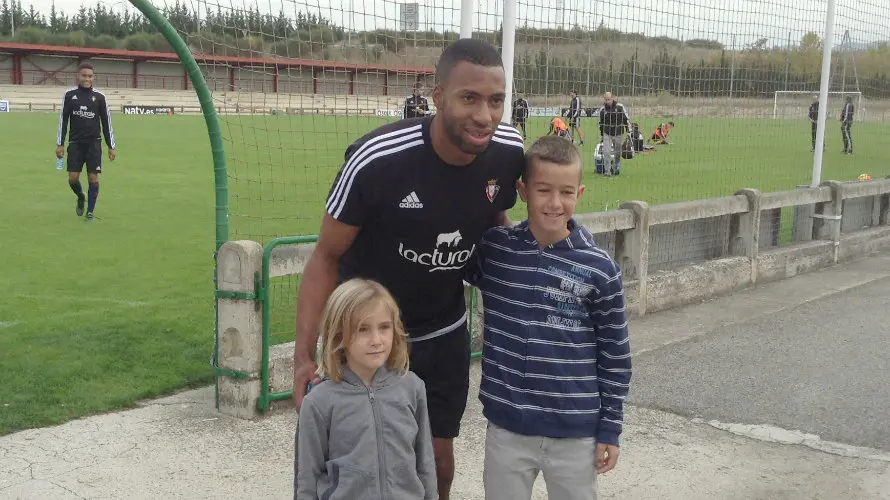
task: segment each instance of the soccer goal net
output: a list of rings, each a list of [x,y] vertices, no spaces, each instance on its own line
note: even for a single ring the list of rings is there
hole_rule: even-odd
[[[778,119],[808,120],[810,106],[818,100],[819,95],[818,91],[813,92],[801,91],[783,91],[775,91],[773,106],[773,118]],[[829,112],[840,110],[849,97],[854,107],[854,112],[862,115],[865,111],[862,106],[862,92],[828,91],[828,108]],[[839,111],[833,116],[829,116],[828,120],[839,119]]]

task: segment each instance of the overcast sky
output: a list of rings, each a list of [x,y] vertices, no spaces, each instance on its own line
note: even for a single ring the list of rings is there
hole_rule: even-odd
[[[583,27],[597,26],[601,20],[611,28],[654,36],[664,35],[686,39],[701,38],[717,40],[731,47],[734,34],[737,47],[762,38],[770,38],[770,45],[784,45],[789,35],[794,43],[807,31],[823,32],[827,0],[557,0],[519,0],[519,25],[546,27],[577,24]],[[257,5],[261,11],[284,12],[292,17],[299,11],[321,14],[340,25],[351,26],[358,30],[380,28],[398,28],[401,1],[376,0],[183,0],[192,8],[200,6],[202,13],[208,4],[214,9],[218,6],[228,9]],[[886,7],[890,0],[837,0],[836,43],[840,43],[845,29],[849,29],[853,42],[870,42],[890,39],[890,11]],[[458,30],[460,21],[460,0],[418,0],[420,29]],[[495,29],[502,20],[503,0],[475,0],[474,27],[486,29]],[[21,0],[26,9],[30,2],[40,11],[47,12],[54,1],[57,8],[69,13],[76,12],[81,4],[95,5],[91,0]],[[116,9],[129,8],[129,2],[114,0],[101,3]],[[157,6],[163,6],[163,0],[151,0]]]

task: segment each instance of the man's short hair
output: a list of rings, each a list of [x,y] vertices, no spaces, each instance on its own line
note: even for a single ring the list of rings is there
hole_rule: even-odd
[[[78,65],[77,72],[78,70],[78,72],[84,69],[94,70],[94,67],[91,63],[87,62],[83,62]]]
[[[435,75],[437,83],[446,83],[451,72],[460,62],[465,62],[486,67],[503,67],[503,62],[501,56],[496,48],[486,41],[480,39],[464,38],[456,41],[445,48],[440,57],[436,67]]]
[[[526,162],[521,178],[523,182],[528,182],[531,172],[531,168],[535,162],[544,161],[563,166],[579,165],[579,184],[583,174],[583,164],[580,152],[576,146],[571,142],[562,137],[550,135],[551,136],[544,136],[536,140],[525,154]]]

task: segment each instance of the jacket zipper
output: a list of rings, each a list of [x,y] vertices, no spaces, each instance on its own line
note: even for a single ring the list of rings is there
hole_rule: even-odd
[[[385,475],[384,471],[386,470],[385,463],[384,444],[381,433],[382,422],[378,413],[374,391],[368,386],[368,395],[374,418],[378,455],[378,487],[381,500],[386,498],[383,493],[384,487]]]

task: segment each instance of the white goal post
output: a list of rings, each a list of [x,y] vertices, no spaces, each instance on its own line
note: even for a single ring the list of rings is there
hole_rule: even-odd
[[[774,101],[773,118],[778,120],[779,114],[780,96],[788,96],[795,100],[793,105],[802,107],[793,110],[792,118],[803,119],[807,118],[808,106],[812,101],[812,97],[818,96],[819,91],[774,91]],[[858,91],[829,91],[829,104],[831,104],[831,96],[852,96],[855,103],[855,113],[859,113],[861,109],[862,97],[862,93]],[[803,96],[799,99],[794,99],[793,96]],[[832,111],[829,111],[830,118]]]

